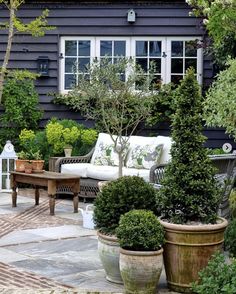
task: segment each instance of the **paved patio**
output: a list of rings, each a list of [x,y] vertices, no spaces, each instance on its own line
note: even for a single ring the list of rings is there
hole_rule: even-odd
[[[33,189],[20,189],[18,193],[17,208],[12,208],[11,203],[11,193],[0,193],[0,293],[105,293],[124,293],[123,286],[108,282],[105,278],[105,274],[99,259],[97,249],[97,238],[95,230],[85,229],[82,226],[82,213],[74,214],[72,200],[68,199],[60,199],[56,200],[55,216],[50,216],[47,196],[45,191],[41,191],[40,196],[40,206],[34,206]],[[164,271],[163,272],[159,287],[159,293],[174,293],[169,291],[166,286]],[[80,207],[84,208],[87,204],[80,202]]]

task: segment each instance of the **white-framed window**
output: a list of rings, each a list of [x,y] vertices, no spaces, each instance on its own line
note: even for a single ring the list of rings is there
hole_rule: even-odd
[[[103,58],[108,56],[113,63],[118,57],[131,57],[148,73],[151,63],[154,63],[156,68],[155,75],[155,81],[165,83],[173,82],[178,83],[183,77],[188,67],[193,66],[196,71],[196,77],[199,83],[202,84],[202,49],[197,47],[197,42],[202,38],[190,37],[61,37],[60,48],[60,78],[60,92],[65,93],[78,83],[81,72],[86,73],[86,65],[91,63],[94,58]]]

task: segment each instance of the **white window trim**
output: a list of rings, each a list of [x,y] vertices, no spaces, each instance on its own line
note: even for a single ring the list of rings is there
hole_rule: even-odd
[[[161,74],[161,78],[164,84],[169,83],[171,78],[171,41],[179,41],[202,40],[201,36],[183,37],[177,37],[173,36],[163,37],[158,36],[146,37],[148,36],[130,37],[125,36],[115,37],[111,36],[107,37],[97,36],[99,37],[83,36],[78,37],[74,36],[60,37],[60,55],[63,57],[65,56],[65,41],[70,40],[87,40],[91,42],[91,53],[90,60],[92,61],[95,57],[100,58],[100,40],[122,41],[126,41],[126,58],[135,57],[135,41],[162,41],[161,64],[162,71]],[[60,93],[67,93],[71,90],[64,90],[65,75],[64,71],[65,65],[65,58],[59,58],[59,89]],[[203,75],[203,49],[199,48],[197,51],[197,80],[201,86],[202,83]],[[163,53],[165,53],[167,57],[163,57]]]

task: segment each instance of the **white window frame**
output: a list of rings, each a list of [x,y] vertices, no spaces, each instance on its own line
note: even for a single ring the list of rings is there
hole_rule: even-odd
[[[108,40],[115,41],[126,41],[126,58],[135,57],[136,49],[136,41],[162,41],[161,64],[161,70],[162,68],[161,76],[162,82],[165,84],[171,82],[171,41],[182,41],[201,40],[201,37],[194,37],[196,36],[188,37],[176,37],[172,36],[164,37],[156,36],[149,37],[145,36],[133,37],[122,36],[118,37],[108,36],[110,37],[105,37],[97,36],[99,37],[83,36],[78,37],[74,36],[71,37],[67,36],[60,38],[60,54],[62,57],[59,61],[59,89],[60,93],[67,93],[71,90],[64,89],[65,77],[65,71],[64,73],[65,65],[65,41],[79,41],[81,40],[86,41],[90,41],[91,46],[90,48],[91,52],[90,61],[92,61],[95,57],[100,58],[100,41],[104,41]],[[202,83],[203,69],[203,52],[202,48],[197,48],[197,80],[201,86]]]

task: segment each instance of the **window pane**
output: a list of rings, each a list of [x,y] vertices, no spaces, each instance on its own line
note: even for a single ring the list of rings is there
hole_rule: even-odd
[[[186,41],[185,44],[185,56],[188,57],[196,57],[197,55],[197,42],[195,41]]]
[[[65,41],[65,56],[77,56],[77,41]]]
[[[79,51],[78,55],[81,56],[90,56],[90,41],[79,41]]]
[[[183,73],[183,59],[172,59],[171,62],[171,73]]]
[[[101,41],[100,44],[100,55],[102,56],[109,55],[107,56],[112,56],[112,41]]]
[[[79,69],[80,73],[82,70],[82,72],[87,71],[87,66],[89,65],[90,61],[90,59],[88,58],[80,58],[79,61]]]
[[[76,70],[76,58],[65,58],[65,72],[68,73],[74,73]]]
[[[186,72],[187,68],[192,67],[195,69],[195,73],[197,70],[197,59],[185,59],[185,70]]]
[[[148,50],[148,42],[146,41],[136,41],[136,56],[147,56]]]
[[[175,84],[179,84],[182,79],[183,79],[183,75],[172,75],[171,78],[171,82],[173,82]]]
[[[174,57],[179,56],[183,56],[183,41],[172,41],[171,44],[171,56]]]
[[[155,68],[154,72],[157,73],[161,73],[161,59],[152,59],[154,58],[150,59],[150,66],[151,65],[152,62],[153,64],[155,67]],[[150,67],[149,65],[149,69]]]
[[[150,50],[149,55],[152,56],[161,56],[161,41],[150,41],[149,45],[150,47],[149,52]]]
[[[141,58],[137,58],[136,61],[137,65],[138,63],[144,71],[147,72],[147,59]]]
[[[65,89],[70,89],[76,84],[76,80],[75,75],[71,74],[66,74],[65,77]]]
[[[3,159],[2,162],[2,172],[7,172],[7,159]]]
[[[125,56],[126,46],[126,42],[124,41],[114,41],[114,56]]]
[[[161,76],[159,75],[155,75],[155,76],[152,81],[152,85],[154,88],[155,89],[160,89],[160,87],[162,83]]]

